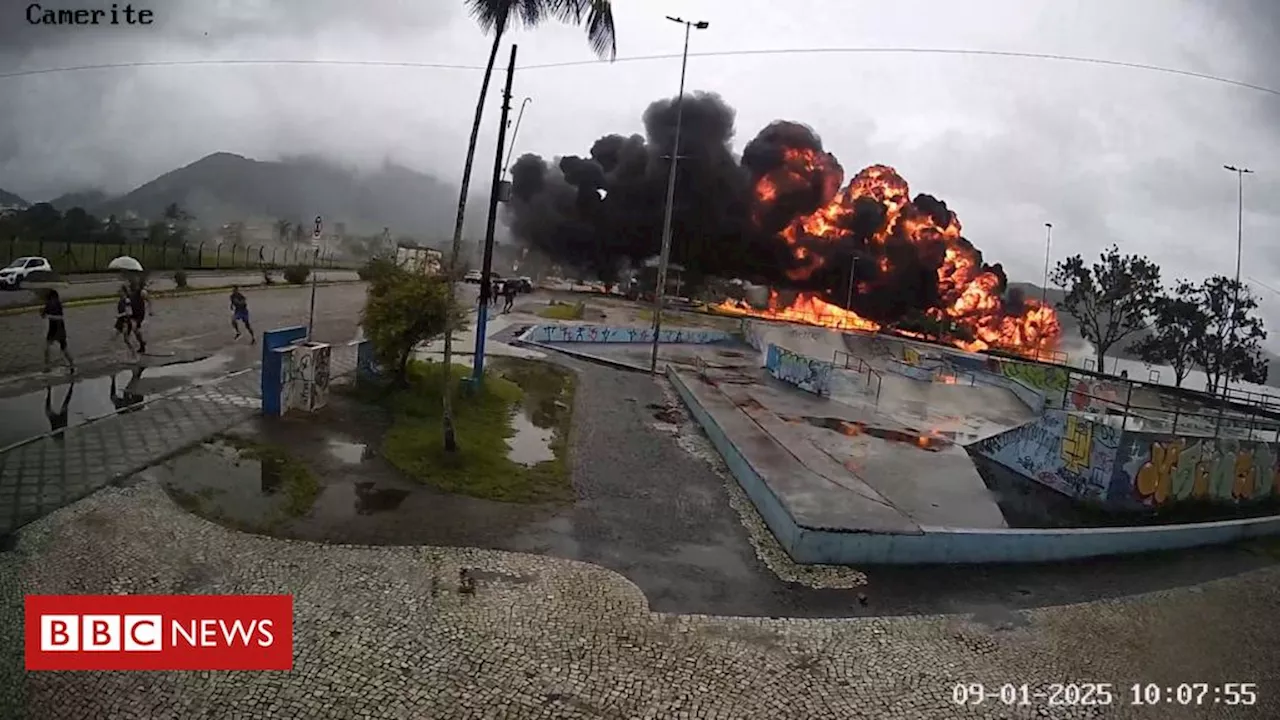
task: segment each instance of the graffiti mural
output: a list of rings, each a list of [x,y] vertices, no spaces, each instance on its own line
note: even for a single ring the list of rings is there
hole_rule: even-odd
[[[569,343],[573,342],[596,343],[652,343],[654,336],[651,328],[631,327],[619,327],[596,325],[544,325],[531,328],[525,336],[529,339],[540,342],[552,342]],[[672,328],[660,330],[659,343],[670,343],[706,344],[726,341],[730,339],[730,334],[720,330],[697,328]]]
[[[295,409],[309,412],[319,409],[327,403],[330,380],[330,345],[317,343],[307,344],[292,345],[291,352],[282,353],[281,364],[280,389],[281,398],[280,407],[283,414]]]
[[[1062,398],[1065,393],[1069,379],[1067,370],[1060,368],[1030,363],[1006,360],[996,361],[1000,375],[1037,391],[1043,395],[1048,406],[1057,408],[1061,407]]]
[[[1071,383],[1071,387],[1067,400],[1068,408],[1082,412],[1099,413],[1105,412],[1109,408],[1123,408],[1126,403],[1126,395],[1129,388],[1128,384],[1093,378],[1077,378]]]
[[[1124,460],[1119,464],[1109,495],[1111,504],[1146,507],[1157,507],[1172,503],[1191,500],[1230,504],[1246,503],[1280,496],[1280,452],[1273,443],[1224,439],[1163,436],[1130,431],[1125,436]]]
[[[1107,497],[1116,461],[1120,438],[1120,430],[1059,410],[1048,410],[1036,420],[982,441],[976,447],[977,453],[1026,477],[1071,497],[1092,502],[1104,502]]]
[[[770,343],[767,349],[766,368],[773,377],[815,394],[824,395],[829,394],[831,378],[834,366],[830,363],[803,356]]]

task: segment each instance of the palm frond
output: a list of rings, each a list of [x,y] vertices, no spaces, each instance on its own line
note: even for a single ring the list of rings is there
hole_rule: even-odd
[[[507,28],[513,5],[522,0],[465,0],[468,12],[486,34],[496,32],[501,35]]]
[[[610,0],[465,0],[468,11],[485,33],[504,33],[514,20],[528,28],[536,27],[546,20],[551,19],[585,27],[589,44],[598,56],[612,60],[616,58],[616,29]]]

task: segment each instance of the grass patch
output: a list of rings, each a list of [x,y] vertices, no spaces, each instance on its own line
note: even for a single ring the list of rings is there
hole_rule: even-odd
[[[284,510],[288,516],[299,517],[309,512],[321,490],[319,482],[306,465],[293,457],[284,448],[229,434],[216,437],[220,442],[237,450],[240,457],[260,462],[264,473],[277,475],[280,479],[279,488],[285,499]]]
[[[384,439],[382,453],[389,462],[413,479],[446,492],[505,502],[535,503],[571,500],[574,496],[566,461],[575,379],[569,371],[554,365],[510,358],[491,358],[483,385],[475,392],[459,394],[453,405],[457,453],[445,453],[442,442],[441,401],[443,374],[440,364],[415,362],[410,366],[408,390],[389,393],[369,385],[355,392],[390,409],[394,420]],[[524,411],[535,426],[555,431],[550,445],[555,458],[529,467],[509,460],[506,439],[513,436],[512,413]],[[470,373],[470,368],[454,364],[451,375],[454,384]]]
[[[585,304],[582,302],[577,302],[573,304],[553,304],[538,311],[538,316],[549,319],[562,320],[579,320],[583,318],[585,310]]]

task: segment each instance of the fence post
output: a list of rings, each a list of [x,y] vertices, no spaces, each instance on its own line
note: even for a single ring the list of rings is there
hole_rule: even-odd
[[[201,269],[203,266],[203,247],[205,243],[204,241],[201,241],[198,246],[197,252],[196,267]]]
[[[216,270],[220,268],[220,254],[221,248],[224,243],[219,242],[216,247],[215,254],[215,262],[214,269]]]

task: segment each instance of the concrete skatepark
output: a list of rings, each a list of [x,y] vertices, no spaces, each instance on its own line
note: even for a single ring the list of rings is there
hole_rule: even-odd
[[[744,317],[735,332],[707,327],[664,327],[659,345],[660,365],[785,550],[796,562],[823,564],[894,564],[1039,562],[1192,547],[1280,533],[1276,502],[1280,497],[1280,410],[1262,401],[1216,401],[1200,393],[1048,363],[976,353],[895,337]],[[523,330],[520,342],[630,369],[648,370],[652,330],[633,326],[547,322]]]

